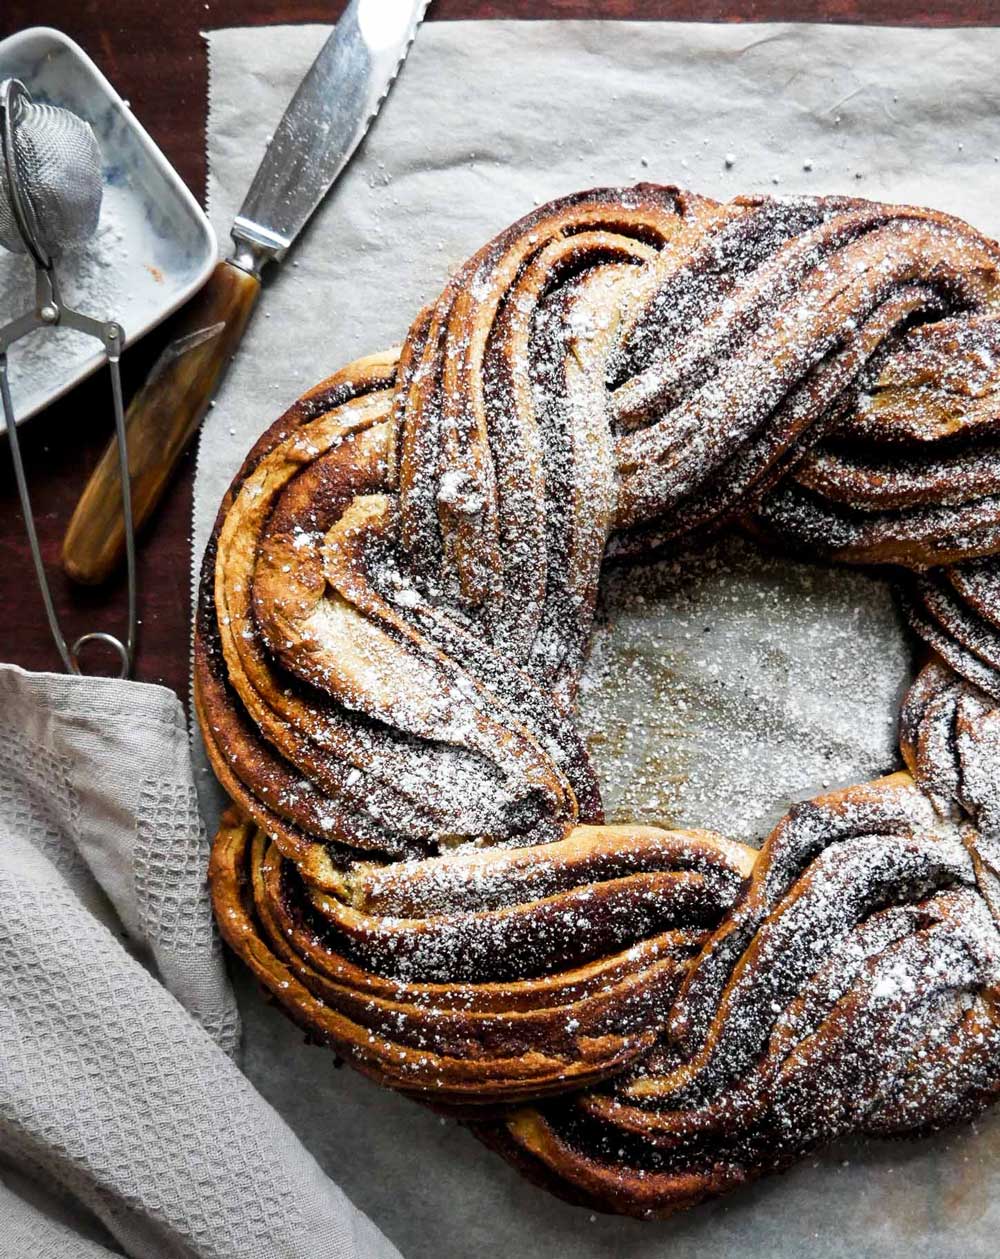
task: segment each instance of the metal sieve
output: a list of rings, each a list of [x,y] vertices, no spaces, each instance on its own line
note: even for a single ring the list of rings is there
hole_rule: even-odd
[[[100,642],[112,647],[120,657],[120,677],[126,677],[132,669],[136,632],[136,587],[134,534],[120,366],[125,333],[117,322],[100,320],[71,309],[62,302],[54,264],[65,249],[85,243],[97,228],[102,196],[101,154],[91,127],[68,110],[33,102],[25,86],[13,78],[0,84],[0,245],[10,251],[30,254],[35,266],[35,306],[0,329],[0,391],[18,490],[34,564],[51,633],[66,670],[81,674],[80,651],[87,643]],[[7,352],[11,345],[39,328],[65,326],[101,341],[110,369],[124,513],[128,585],[128,625],[126,642],[106,632],[85,633],[69,645],[62,633],[44,566],[22,460],[10,391]]]

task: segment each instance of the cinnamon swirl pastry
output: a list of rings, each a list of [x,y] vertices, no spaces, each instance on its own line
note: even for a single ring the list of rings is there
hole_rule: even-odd
[[[480,1137],[554,1192],[605,1211],[659,1216],[734,1187],[845,1133],[916,1133],[977,1113],[1000,1091],[1000,596],[1000,248],[964,223],[934,211],[837,198],[707,200],[673,188],[646,186],[586,192],[536,209],[470,258],[414,324],[402,348],[354,363],[306,394],[257,441],[224,499],[205,559],[195,645],[195,699],[208,754],[233,803],[215,838],[210,878],[223,936],[295,1022],[377,1080],[468,1121]],[[796,805],[757,851],[704,831],[603,825],[600,790],[572,714],[604,557],[637,553],[731,523],[834,560],[897,566],[910,622],[935,652],[905,700],[900,741],[907,772]]]

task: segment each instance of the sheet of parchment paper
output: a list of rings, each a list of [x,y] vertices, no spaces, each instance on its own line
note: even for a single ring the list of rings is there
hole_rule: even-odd
[[[818,26],[488,22],[426,24],[372,134],[285,266],[270,279],[260,311],[203,432],[195,489],[196,563],[224,488],[252,441],[300,392],[353,357],[399,340],[419,307],[442,287],[452,266],[536,202],[588,186],[648,180],[682,184],[723,199],[742,191],[836,192],[936,205],[995,233],[1000,225],[1000,30],[920,31]],[[737,538],[702,552],[608,574],[581,710],[612,814],[709,825],[734,836],[759,837],[791,799],[882,772],[894,765],[896,704],[910,670],[910,648],[885,585],[871,577],[767,557]],[[534,1190],[461,1128],[369,1084],[312,1047],[239,976],[247,1037],[246,1070],[330,1173],[411,1259],[464,1259],[469,1255],[652,1257],[906,1255],[921,1259],[994,1255],[1000,1222],[1000,1115],[923,1142],[877,1144],[826,1151],[785,1175],[671,1221],[647,1224],[591,1215]],[[327,31],[303,26],[211,33],[210,209],[223,240],[268,136]],[[203,767],[207,819],[213,826],[219,800]]]

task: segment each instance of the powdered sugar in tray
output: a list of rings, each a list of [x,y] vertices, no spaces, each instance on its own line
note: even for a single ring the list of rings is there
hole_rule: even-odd
[[[127,217],[135,214],[133,194],[125,187],[111,185],[104,188],[99,224],[93,238],[59,258],[54,266],[65,304],[97,319],[123,319],[126,294],[136,266],[142,267],[141,260],[131,258]],[[53,378],[66,375],[101,349],[95,339],[66,328],[40,328],[10,348],[8,354],[12,395],[17,415],[31,407],[36,397],[52,392]],[[34,267],[29,255],[8,253],[0,248],[0,327],[31,308],[34,303]]]

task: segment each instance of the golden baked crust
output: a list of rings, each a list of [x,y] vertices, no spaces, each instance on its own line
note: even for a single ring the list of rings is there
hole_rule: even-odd
[[[195,643],[195,703],[209,756],[233,802],[214,843],[210,881],[222,934],[293,1019],[380,1082],[468,1119],[481,1137],[542,1183],[573,1200],[632,1215],[665,1214],[785,1165],[819,1143],[852,1132],[917,1132],[977,1112],[1000,1090],[1000,709],[1000,444],[1000,249],[962,222],[932,211],[839,198],[740,198],[723,205],[668,187],[588,191],[538,208],[476,253],[416,321],[402,349],[354,363],[306,394],[253,447],[222,504],[205,561]],[[603,825],[599,789],[572,712],[603,561],[734,522],[772,540],[839,560],[905,568],[902,596],[913,626],[935,652],[904,703],[900,746],[909,771],[795,806],[757,852],[707,832]]]

